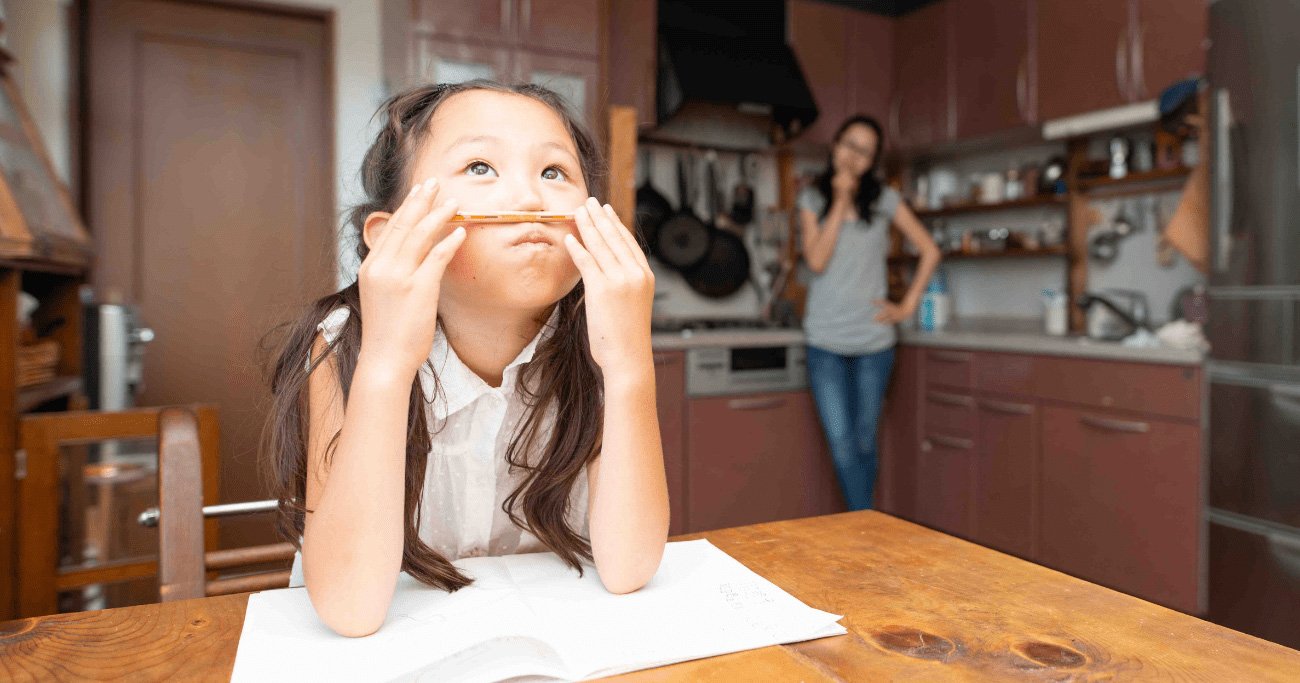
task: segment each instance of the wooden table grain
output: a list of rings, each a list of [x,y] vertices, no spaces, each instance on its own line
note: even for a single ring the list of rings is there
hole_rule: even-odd
[[[619,676],[618,681],[695,681],[1054,680],[1300,681],[1300,652],[1200,620],[880,513],[867,511],[721,530],[674,539],[707,538],[718,547],[811,606],[845,616],[847,635],[688,662]],[[19,681],[72,680],[227,680],[232,670],[248,596],[240,595],[27,619],[0,624],[0,679]]]

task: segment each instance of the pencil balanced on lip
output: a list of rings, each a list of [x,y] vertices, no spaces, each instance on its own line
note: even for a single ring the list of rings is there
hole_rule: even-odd
[[[474,224],[479,223],[522,223],[527,222],[550,223],[571,223],[575,221],[574,213],[556,213],[516,211],[458,213],[452,216],[448,223]]]

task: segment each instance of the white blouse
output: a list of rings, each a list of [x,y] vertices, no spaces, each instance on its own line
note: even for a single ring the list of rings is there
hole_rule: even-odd
[[[527,407],[516,390],[519,372],[532,358],[539,342],[553,331],[556,314],[505,369],[501,387],[491,387],[462,362],[448,343],[439,325],[429,357],[438,379],[439,395],[434,396],[435,384],[429,365],[422,365],[418,376],[427,401],[426,415],[432,435],[426,470],[419,528],[420,538],[450,561],[466,557],[494,556],[545,551],[546,547],[532,534],[518,528],[502,510],[503,501],[522,483],[525,472],[511,472],[505,456],[515,430],[524,420]],[[569,526],[586,539],[589,535],[587,512],[587,479],[585,466],[571,490],[568,518]],[[336,309],[317,326],[328,343],[334,340],[350,313],[345,309]],[[290,586],[303,586],[300,553],[294,559]],[[546,443],[556,420],[553,412],[544,420],[538,443]]]

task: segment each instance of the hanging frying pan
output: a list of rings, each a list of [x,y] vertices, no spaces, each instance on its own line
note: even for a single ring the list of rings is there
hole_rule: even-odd
[[[754,198],[753,189],[749,183],[747,166],[749,161],[748,155],[741,155],[739,162],[740,178],[737,185],[733,189],[732,208],[730,212],[730,216],[733,223],[738,226],[745,226],[752,222],[754,217]]]
[[[641,164],[645,174],[644,180],[636,192],[635,225],[639,243],[647,250],[653,252],[654,248],[654,240],[658,229],[673,213],[673,208],[669,201],[654,187],[651,177],[651,158],[648,149],[642,149]]]
[[[679,208],[660,225],[654,240],[655,254],[658,259],[669,266],[679,270],[690,268],[700,263],[708,253],[713,234],[711,230],[692,210],[692,195],[689,190],[685,163],[679,154],[677,161],[678,168]]]
[[[689,286],[704,297],[718,298],[730,296],[740,289],[749,279],[751,266],[748,251],[741,237],[733,231],[729,218],[720,212],[721,201],[719,196],[715,160],[711,154],[707,166],[707,194],[709,201],[709,215],[714,219],[709,228],[712,234],[710,246],[706,255],[698,264],[682,271]],[[719,222],[725,222],[728,229],[720,226]]]

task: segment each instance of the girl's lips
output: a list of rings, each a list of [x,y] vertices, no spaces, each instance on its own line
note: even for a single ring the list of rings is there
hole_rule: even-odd
[[[524,230],[511,241],[511,246],[532,245],[537,245],[556,246],[557,240],[540,227],[531,227]]]

